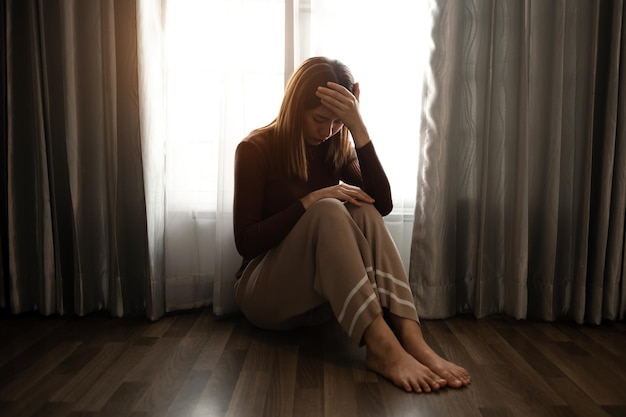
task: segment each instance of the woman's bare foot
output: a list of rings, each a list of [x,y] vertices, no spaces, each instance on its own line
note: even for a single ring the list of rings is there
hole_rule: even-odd
[[[417,322],[392,315],[391,320],[393,327],[398,333],[401,342],[405,349],[409,353],[417,360],[446,381],[446,385],[453,388],[460,388],[471,384],[471,378],[467,370],[451,362],[444,359],[435,352],[426,342],[423,337],[420,326]]]
[[[422,364],[404,349],[396,337],[382,317],[378,316],[367,329],[364,335],[364,339],[367,349],[366,364],[369,368],[385,377],[408,392],[429,392],[437,390],[444,386],[447,382],[426,366]]]
[[[468,372],[463,368],[451,362],[444,359],[431,350],[431,352],[426,352],[411,354],[415,357],[422,363],[439,376],[447,381],[447,386],[454,388],[460,388],[469,385],[471,382],[471,378]]]

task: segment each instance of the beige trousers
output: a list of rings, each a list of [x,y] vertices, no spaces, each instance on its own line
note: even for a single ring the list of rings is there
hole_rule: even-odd
[[[366,328],[384,309],[398,316],[417,321],[418,317],[405,270],[396,247],[385,225],[382,217],[374,207],[368,204],[358,207],[329,198],[318,201],[308,209],[284,240],[276,247],[251,261],[235,285],[236,300],[242,312],[251,323],[264,329],[285,330],[303,326],[319,324],[334,316],[353,341],[360,345]]]

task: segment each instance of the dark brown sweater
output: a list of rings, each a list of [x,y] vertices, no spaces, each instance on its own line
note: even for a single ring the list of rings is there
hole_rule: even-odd
[[[353,152],[348,162],[338,173],[324,160],[330,139],[318,146],[310,146],[308,150],[308,181],[286,177],[277,173],[270,157],[270,145],[267,138],[258,134],[251,134],[238,145],[235,156],[234,211],[234,231],[237,250],[244,257],[244,263],[276,246],[283,240],[305,211],[300,199],[312,191],[335,185],[341,181],[345,183],[358,186],[376,200],[374,204],[383,217],[392,210],[391,192],[388,180],[371,142]]]

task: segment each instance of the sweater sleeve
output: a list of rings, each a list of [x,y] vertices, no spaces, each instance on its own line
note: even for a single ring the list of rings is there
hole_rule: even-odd
[[[342,171],[341,179],[346,183],[359,186],[369,195],[375,200],[374,205],[383,217],[389,214],[393,208],[390,184],[371,140],[363,147],[356,149],[356,156],[352,158]]]
[[[306,211],[298,199],[284,209],[268,217],[263,218],[264,187],[269,169],[269,162],[255,143],[248,141],[241,141],[236,150],[235,160],[233,215],[235,242],[238,252],[246,259],[251,259],[265,252],[280,243]]]

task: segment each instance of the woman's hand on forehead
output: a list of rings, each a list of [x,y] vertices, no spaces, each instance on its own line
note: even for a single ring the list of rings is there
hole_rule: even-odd
[[[353,94],[347,89],[341,85],[333,82],[328,82],[326,86],[321,86],[317,88],[316,94],[320,99],[323,106],[327,108],[341,120],[351,131],[363,125],[359,109],[358,93],[360,92],[358,83],[354,84],[354,89],[356,94]]]

